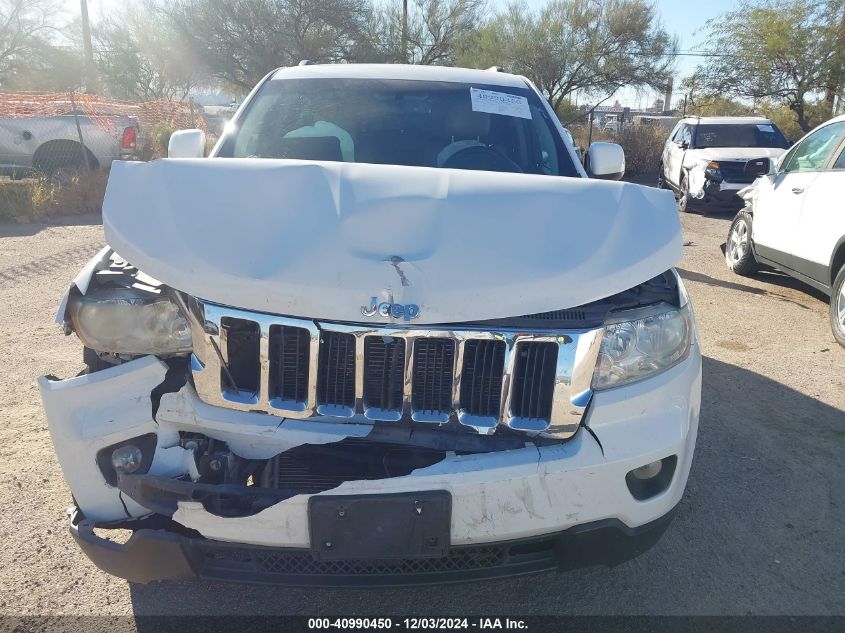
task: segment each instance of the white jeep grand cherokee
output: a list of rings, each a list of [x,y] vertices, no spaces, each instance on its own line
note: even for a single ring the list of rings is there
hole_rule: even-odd
[[[72,282],[58,319],[84,343],[89,373],[63,381],[45,375],[38,381],[55,448],[75,501],[70,530],[82,549],[100,568],[133,581],[193,577],[309,585],[436,583],[624,561],[657,541],[684,492],[699,420],[701,361],[689,299],[673,267],[682,255],[679,220],[669,193],[630,184],[588,179],[548,102],[525,78],[492,71],[407,66],[303,65],[270,73],[244,102],[209,158],[202,158],[204,141],[198,130],[174,134],[169,160],[117,164],[112,168],[102,219],[108,245]],[[620,147],[597,143],[588,150],[593,174],[617,180],[625,169]],[[130,540],[119,544],[94,533],[94,527],[131,529]]]

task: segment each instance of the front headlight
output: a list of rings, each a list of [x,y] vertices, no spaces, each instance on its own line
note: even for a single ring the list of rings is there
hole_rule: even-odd
[[[629,321],[608,324],[605,328],[593,380],[593,389],[609,388],[637,381],[669,368],[688,356],[693,332],[689,303],[682,307],[669,309]],[[670,307],[665,303],[664,308]]]
[[[723,179],[720,169],[720,163],[715,161],[710,161],[705,168],[705,174],[706,178],[714,182],[721,182]]]
[[[85,295],[73,295],[68,302],[68,314],[76,334],[86,346],[98,351],[134,355],[154,354],[163,355],[191,352],[192,347],[191,334],[187,320],[175,302],[167,296],[126,288],[92,291]]]

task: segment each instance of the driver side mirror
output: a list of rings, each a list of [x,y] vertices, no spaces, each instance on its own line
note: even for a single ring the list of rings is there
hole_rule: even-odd
[[[612,180],[619,180],[623,177],[625,170],[625,160],[623,148],[618,144],[603,142],[594,142],[589,147],[585,161],[587,170],[589,176],[596,178]]]
[[[679,148],[684,150],[688,149],[689,145],[687,141],[683,140],[678,140],[674,142]]]
[[[168,145],[168,158],[202,158],[205,154],[206,140],[205,133],[199,129],[187,129],[174,132],[171,134]]]
[[[744,171],[745,175],[750,177],[755,178],[768,174],[771,170],[772,162],[769,158],[766,157],[750,160],[745,164]]]

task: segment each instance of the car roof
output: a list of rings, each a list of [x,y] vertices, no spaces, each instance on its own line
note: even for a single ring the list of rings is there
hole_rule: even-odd
[[[684,118],[684,122],[690,122],[712,124],[754,124],[773,123],[770,119],[758,116],[719,116],[705,117],[689,116]]]
[[[527,81],[520,76],[499,71],[422,65],[382,64],[308,64],[282,68],[275,70],[270,80],[313,78],[384,79],[413,80],[481,84],[518,88],[527,88]]]

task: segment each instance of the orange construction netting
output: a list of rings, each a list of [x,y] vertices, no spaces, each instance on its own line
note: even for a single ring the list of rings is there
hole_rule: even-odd
[[[25,118],[67,115],[76,112],[87,117],[98,126],[111,133],[118,134],[123,131],[119,117],[131,117],[137,121],[139,130],[143,133],[159,123],[165,122],[176,129],[199,128],[208,133],[207,126],[197,107],[185,102],[178,102],[165,99],[145,102],[133,102],[116,100],[96,95],[73,92],[62,93],[20,92],[16,93],[0,92],[0,118]]]

